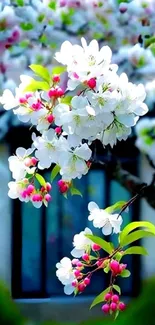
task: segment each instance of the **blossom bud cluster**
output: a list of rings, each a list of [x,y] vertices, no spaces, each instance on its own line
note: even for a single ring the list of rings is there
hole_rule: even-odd
[[[11,199],[19,198],[23,202],[31,202],[36,208],[40,208],[43,203],[47,206],[49,202],[53,199],[49,193],[51,191],[52,187],[50,183],[47,183],[39,189],[35,184],[35,176],[38,159],[33,156],[29,156],[33,153],[34,149],[29,149],[27,150],[21,147],[16,150],[16,155],[9,157],[9,166],[12,173],[12,177],[14,178],[14,181],[9,182],[8,187],[9,185],[9,190],[8,194]]]
[[[120,302],[119,297],[117,294],[113,294],[113,292],[109,292],[105,295],[104,300],[107,302],[101,307],[103,308],[101,308],[103,312],[107,314],[108,313],[112,312],[112,313],[117,311],[117,310],[121,311],[125,310],[126,306],[123,302]]]

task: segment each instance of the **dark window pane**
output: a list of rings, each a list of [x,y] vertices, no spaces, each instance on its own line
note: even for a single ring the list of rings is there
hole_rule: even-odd
[[[41,231],[40,227],[41,223],[41,214],[42,210],[34,208],[31,204],[27,204],[23,203],[22,206],[22,290],[26,292],[27,291],[40,291],[41,287],[41,279],[40,274],[41,270],[40,266],[41,262],[40,258],[41,256]]]

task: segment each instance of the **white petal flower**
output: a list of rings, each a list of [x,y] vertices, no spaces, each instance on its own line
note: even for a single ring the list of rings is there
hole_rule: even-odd
[[[66,285],[71,285],[75,278],[71,261],[69,258],[65,257],[60,261],[60,262],[56,264],[57,272],[56,270],[56,275],[63,285],[68,286]]]
[[[75,257],[79,258],[88,250],[89,250],[92,243],[93,242],[84,235],[88,234],[91,234],[92,236],[92,232],[89,228],[85,228],[85,230],[80,232],[80,233],[75,235],[73,240],[73,244],[74,248],[71,252],[71,255]]]
[[[121,216],[117,214],[109,214],[106,210],[100,209],[96,203],[94,202],[90,202],[88,205],[88,210],[90,211],[90,215],[88,216],[88,220],[93,222],[94,227],[98,228],[102,228],[102,231],[104,235],[110,235],[112,232],[117,234],[118,233],[120,232],[120,229],[122,222],[123,221]]]
[[[0,98],[0,102],[3,106],[5,110],[9,110],[18,106],[19,104],[18,100],[17,100],[9,89],[5,89],[7,90],[4,90],[3,94]]]

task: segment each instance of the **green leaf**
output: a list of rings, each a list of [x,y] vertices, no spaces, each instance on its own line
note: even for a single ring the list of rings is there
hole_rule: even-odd
[[[34,25],[32,23],[28,22],[21,22],[20,25],[21,29],[25,31],[28,31],[33,29],[34,27]]]
[[[116,291],[120,294],[118,295],[121,295],[121,288],[117,285],[113,285],[113,287],[115,290]]]
[[[122,209],[123,207],[127,202],[125,201],[119,201],[117,202],[113,205],[109,207],[108,207],[104,210],[109,213],[113,213],[115,211]]]
[[[56,10],[56,0],[52,0],[49,4],[48,7],[53,10]]]
[[[99,259],[97,257],[90,255],[89,256],[89,257],[91,261]]]
[[[98,295],[93,301],[90,307],[90,309],[94,307],[96,305],[104,301],[105,294],[109,292],[110,288],[109,286],[108,288],[107,288]]]
[[[32,71],[37,75],[49,83],[50,83],[50,75],[48,69],[42,66],[43,65],[32,64],[29,66]]]
[[[61,99],[61,103],[68,104],[70,104],[73,97],[74,96],[68,96],[70,95],[66,96]]]
[[[117,261],[120,262],[121,258],[122,260],[123,254],[122,253],[118,252],[114,255],[114,256]]]
[[[108,273],[110,269],[109,265],[104,268],[104,272],[107,274]]]
[[[108,253],[111,254],[112,250],[113,251],[111,246],[110,243],[97,236],[91,235],[85,235],[86,237],[90,239],[95,243],[101,246],[102,249]]]
[[[59,165],[55,165],[53,169],[52,168],[51,177],[51,182],[54,180],[60,171],[60,166]]]
[[[122,271],[120,275],[121,277],[125,277],[126,278],[130,276],[131,274],[132,273],[128,270],[126,269]]]
[[[26,86],[26,89],[25,87],[24,92],[30,91],[45,90],[49,90],[49,84],[45,81],[39,81],[32,79],[32,80],[28,86]]]
[[[46,182],[44,178],[42,178],[44,177],[39,174],[37,173],[36,172],[35,176],[38,181],[39,182],[41,186],[46,186]]]
[[[155,236],[153,233],[145,230],[139,230],[132,232],[132,233],[125,237],[121,243],[121,246],[125,246],[128,245],[137,240],[147,237]]]
[[[37,19],[39,21],[37,22],[41,22],[40,23],[44,20],[45,16],[43,13],[39,15]]]
[[[155,56],[155,43],[153,44],[151,44],[150,47],[149,47],[153,55]]]
[[[20,6],[24,6],[24,0],[16,0],[17,5]]]
[[[29,40],[24,40],[20,42],[19,41],[19,46],[22,48],[27,48],[29,45]]]
[[[125,255],[132,254],[147,255],[148,255],[148,253],[146,249],[144,247],[140,246],[133,246],[129,248],[124,251],[123,256]]]
[[[126,236],[132,231],[137,228],[147,228],[145,229],[155,235],[155,226],[151,223],[147,221],[139,221],[137,222],[132,222],[125,227],[120,234],[119,239],[121,247],[123,242],[123,241]]]
[[[116,320],[120,312],[118,309],[115,313],[114,321],[115,320]]]
[[[52,69],[52,74],[60,74],[66,71],[66,67],[62,66],[57,66]]]
[[[72,187],[70,189],[71,195],[78,195],[82,197],[82,193],[76,188]]]

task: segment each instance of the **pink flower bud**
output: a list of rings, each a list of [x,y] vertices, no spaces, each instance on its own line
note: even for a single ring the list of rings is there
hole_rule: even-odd
[[[19,102],[20,104],[24,104],[27,103],[27,99],[23,97],[21,97],[20,99],[19,97]]]
[[[44,186],[42,186],[40,190],[42,193],[46,191],[44,190],[46,190]]]
[[[28,157],[24,159],[24,163],[26,167],[30,167],[31,165],[31,159],[32,158]]]
[[[92,78],[87,81],[87,85],[92,89],[94,89],[96,86],[96,82],[95,78]]]
[[[41,194],[37,193],[39,194],[36,194],[36,200],[37,202],[42,201],[43,198]]]
[[[59,135],[61,134],[62,130],[62,128],[60,127],[56,127],[55,129],[55,133]]]
[[[117,304],[113,302],[110,304],[110,308],[112,311],[116,311],[117,309]]]
[[[60,81],[60,76],[55,74],[52,79],[54,81],[52,82],[59,83]]]
[[[90,278],[86,277],[84,280],[84,283],[86,286],[90,284]]]
[[[113,301],[111,302],[118,303],[119,301],[119,297],[116,293],[115,295],[113,295],[111,299]]]
[[[24,200],[27,196],[28,195],[27,190],[24,190],[21,194],[22,198],[24,198]]]
[[[80,261],[77,259],[73,259],[72,261],[72,265],[78,265],[76,264]]]
[[[50,115],[48,115],[46,119],[47,119],[47,120],[51,125],[54,121],[54,117],[51,113]]]
[[[37,194],[34,194],[32,197],[32,201],[35,202],[37,201]]]
[[[17,29],[13,31],[12,35],[13,41],[18,41],[20,36],[20,34],[19,29],[18,31]]]
[[[75,277],[81,276],[80,275],[80,270],[74,270],[74,273]]]
[[[61,187],[64,183],[64,181],[63,180],[59,180],[58,182],[58,186]]]
[[[101,309],[103,309],[101,310],[105,313],[109,313],[110,308],[109,304],[104,304]]]
[[[119,265],[119,273],[121,273],[125,268],[126,270],[127,264],[123,264],[123,263]]]
[[[86,253],[82,255],[82,259],[85,261],[89,261],[90,259],[89,254]]]
[[[99,268],[103,263],[103,261],[99,260],[96,262],[96,264]]]
[[[78,282],[79,281],[75,280],[72,282],[72,286],[75,287],[77,286]]]
[[[31,165],[35,166],[37,164],[38,160],[37,158],[33,157],[31,159]]]
[[[97,251],[101,249],[101,247],[97,244],[93,243],[95,244],[92,244],[92,249],[93,251]]]
[[[67,192],[69,187],[68,186],[67,184],[63,184],[59,189],[62,194],[63,194]]]
[[[83,292],[85,289],[86,288],[83,282],[79,284],[78,287],[79,292]]]
[[[51,88],[48,92],[48,96],[51,98],[52,97],[57,97],[57,90],[55,88]]]
[[[76,265],[78,266],[76,267],[82,267],[84,265],[80,262],[82,261],[78,261]]]
[[[105,301],[107,301],[111,300],[112,296],[112,292],[111,294],[110,292],[106,294],[104,298]]]
[[[67,192],[69,188],[69,186],[65,181],[61,180],[59,180],[58,183],[59,189],[62,194]]]
[[[44,199],[48,202],[49,202],[53,199],[52,198],[50,194],[46,194],[44,197]]]
[[[52,186],[48,181],[46,184],[46,189],[49,193],[50,190],[51,192]]]
[[[57,97],[62,97],[64,94],[64,92],[62,88],[58,88],[57,91]]]
[[[27,191],[28,195],[31,195],[32,193],[35,189],[34,185],[30,184],[27,188]]]
[[[114,260],[113,259],[110,263],[110,268],[113,274],[115,275],[120,274],[120,265],[118,261]]]
[[[41,105],[42,106],[40,101],[38,100],[37,102],[32,104],[31,108],[35,111],[37,111],[41,109]]]
[[[28,99],[32,97],[34,95],[32,93],[28,93],[26,94],[25,95],[26,99]]]
[[[118,309],[121,311],[125,310],[126,306],[123,302],[120,302],[118,306]]]

